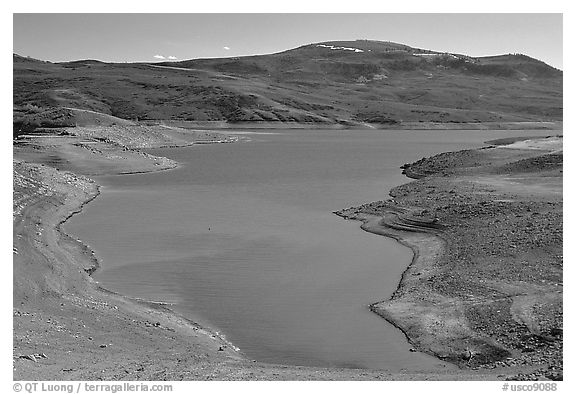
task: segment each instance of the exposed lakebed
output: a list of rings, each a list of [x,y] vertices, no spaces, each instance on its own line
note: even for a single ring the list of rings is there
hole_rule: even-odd
[[[65,225],[66,230],[82,239],[95,250],[103,265],[94,277],[105,287],[130,296],[174,303],[174,309],[222,333],[249,357],[262,361],[303,365],[356,367],[419,370],[451,367],[430,356],[409,352],[410,346],[400,331],[367,309],[368,304],[388,298],[395,289],[412,256],[411,251],[392,240],[360,231],[358,222],[348,222],[330,213],[342,208],[388,197],[388,189],[407,181],[398,168],[401,164],[437,153],[481,146],[484,140],[521,135],[550,135],[550,131],[460,131],[284,130],[249,134],[250,141],[233,144],[217,144],[174,149],[156,149],[150,153],[179,161],[181,168],[165,172],[95,178],[103,186],[101,195]]]

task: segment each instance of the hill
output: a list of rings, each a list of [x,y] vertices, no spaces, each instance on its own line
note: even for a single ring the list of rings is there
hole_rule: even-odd
[[[394,126],[409,123],[433,122],[446,124],[496,122],[537,122],[562,120],[562,72],[538,60],[519,54],[484,57],[472,57],[460,54],[442,53],[389,42],[358,40],[315,43],[274,54],[229,58],[205,59],[160,63],[107,63],[91,60],[57,63],[50,63],[14,56],[14,104],[19,111],[31,106],[47,110],[64,107],[88,110],[131,120],[223,121],[236,123],[245,122],[294,122],[327,125],[373,125],[377,127]]]

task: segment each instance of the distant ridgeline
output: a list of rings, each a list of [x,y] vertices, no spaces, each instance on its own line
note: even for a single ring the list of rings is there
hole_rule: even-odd
[[[156,63],[105,63],[94,60],[52,63],[24,57],[14,54],[14,130],[76,125],[75,114],[66,109],[83,109],[127,120],[146,121],[163,120],[247,122],[293,122],[332,125],[394,125],[429,122],[447,124],[497,122],[561,122],[563,109],[562,72],[540,61],[521,54],[481,57],[431,51],[389,42],[359,40],[316,43],[278,53],[266,55]]]

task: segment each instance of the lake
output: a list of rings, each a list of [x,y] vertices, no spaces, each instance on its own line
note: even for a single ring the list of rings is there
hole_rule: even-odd
[[[544,131],[395,131],[369,130],[272,130],[247,133],[241,135],[250,141],[169,149],[154,149],[151,153],[176,160],[182,164],[179,169],[149,174],[97,177],[97,182],[103,185],[101,195],[65,225],[66,231],[80,238],[94,249],[102,264],[94,277],[106,288],[129,296],[172,303],[178,312],[220,332],[250,358],[266,362],[301,365],[376,368],[413,371],[455,368],[428,355],[409,351],[411,346],[400,331],[368,309],[368,305],[390,297],[412,257],[411,251],[390,239],[363,232],[358,223],[344,220],[331,212],[350,206],[387,198],[390,188],[408,181],[401,173],[400,165],[437,153],[482,146],[483,141],[501,137],[558,134]]]

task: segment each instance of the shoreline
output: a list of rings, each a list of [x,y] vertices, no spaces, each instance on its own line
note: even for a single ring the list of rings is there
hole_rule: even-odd
[[[14,378],[29,380],[91,380],[99,378],[106,380],[125,378],[144,380],[214,379],[262,380],[278,379],[289,380],[416,380],[423,379],[446,380],[494,380],[498,376],[492,371],[459,371],[438,373],[397,373],[360,369],[306,367],[267,364],[247,359],[222,337],[171,310],[168,306],[147,300],[134,299],[105,290],[89,277],[97,269],[94,263],[95,256],[89,246],[69,235],[61,228],[67,219],[80,212],[84,206],[98,196],[99,189],[96,183],[81,175],[76,175],[68,170],[60,171],[44,165],[15,162],[45,173],[47,177],[29,188],[32,195],[45,187],[54,187],[52,196],[38,198],[39,207],[25,203],[21,211],[15,210],[15,218],[19,215],[24,226],[40,225],[44,230],[36,241],[33,231],[19,231],[16,220],[14,227],[15,252],[14,267]],[[122,167],[141,166],[140,153],[128,150],[133,164],[124,163]],[[72,207],[60,220],[54,221],[51,209],[65,209],[66,205]],[[31,271],[21,272],[22,257],[37,265]],[[95,341],[96,336],[114,333],[110,345],[101,340],[99,346]],[[28,248],[20,246],[21,233],[31,236]],[[158,171],[172,169],[152,164],[147,171]],[[97,189],[92,195],[84,193],[87,183]],[[47,283],[47,288],[35,289],[33,282]],[[126,147],[118,143],[113,150],[113,156]],[[65,156],[68,152],[68,146],[58,145]],[[155,157],[145,154],[143,158],[157,162]],[[86,364],[86,357],[92,358],[93,368]],[[70,198],[83,194],[85,198],[74,201]],[[102,149],[105,161],[112,156]],[[15,294],[17,290],[26,292],[25,297]],[[88,326],[100,326],[99,330],[88,330]],[[68,162],[72,169],[80,168],[73,162]],[[108,168],[106,164],[99,168],[104,174]],[[73,329],[79,322],[84,322],[79,328]],[[152,348],[155,359],[149,359]],[[121,169],[116,159],[115,170]],[[53,257],[57,254],[61,257],[61,262]],[[174,365],[175,354],[180,361]],[[61,273],[53,278],[51,272]],[[35,356],[43,353],[47,358]],[[164,367],[162,374],[156,370]],[[38,272],[38,264],[44,271]],[[89,149],[86,154],[95,153]],[[23,256],[24,252],[34,254]],[[15,194],[17,184],[15,175]]]
[[[88,258],[94,262],[93,266],[84,269],[88,276],[96,291],[102,292],[124,300],[128,302],[143,306],[160,312],[167,315],[168,318],[179,319],[194,327],[194,330],[213,339],[240,354],[240,349],[227,340],[227,339],[211,328],[202,326],[191,318],[186,317],[169,308],[169,303],[133,297],[110,290],[103,286],[93,278],[93,274],[101,268],[102,260],[98,258],[95,251],[87,244],[83,241],[66,232],[63,227],[69,219],[78,214],[82,213],[83,208],[89,204],[101,195],[103,186],[94,181],[96,192],[83,201],[79,201],[78,209],[72,210],[69,214],[56,224],[55,229],[59,238],[58,246],[63,247],[62,242],[78,243],[85,252],[85,254],[89,254]],[[157,169],[145,171],[125,172],[114,174],[118,176],[149,173],[173,170],[179,167],[179,164],[174,167]]]
[[[56,224],[55,228],[57,232],[61,238],[67,238],[71,242],[77,242],[86,252],[91,254],[91,258],[93,259],[93,266],[84,269],[87,274],[91,277],[92,274],[100,268],[100,260],[95,256],[95,252],[86,244],[82,241],[73,237],[72,234],[69,234],[62,228],[69,219],[78,214],[82,213],[83,209],[91,202],[95,200],[101,193],[101,186],[95,182],[95,187],[96,191],[92,196],[88,196],[86,200],[80,202],[76,210],[72,210],[69,214]]]
[[[394,228],[390,221],[386,219],[387,215],[395,215],[399,212],[391,208],[385,209],[380,216],[363,213],[359,213],[356,207],[333,212],[346,220],[354,220],[362,222],[360,227],[363,231],[393,239],[413,252],[412,258],[402,273],[396,288],[388,300],[394,300],[409,276],[414,274],[421,275],[419,270],[426,267],[430,262],[440,258],[446,247],[446,242],[439,233],[435,233],[422,229],[422,231],[407,232]],[[368,309],[384,319],[403,333],[409,343],[418,348],[418,344],[396,317],[385,309],[378,307],[385,301],[377,301],[369,304]],[[444,361],[448,361],[440,354],[430,349],[420,347],[418,350]]]
[[[158,119],[144,121],[148,124],[155,124],[159,123],[164,125],[180,127],[188,129],[203,128],[214,131],[236,129],[274,129],[278,130],[303,129],[344,130],[364,129],[387,130],[506,130],[563,130],[563,121],[546,121],[472,122],[452,122],[448,123],[434,122],[420,122],[412,121],[388,124],[384,123],[368,123],[357,121],[343,121],[339,123],[319,122],[312,122],[308,123],[302,122],[247,121],[231,123],[224,121],[176,121]]]
[[[101,185],[89,178],[69,171],[56,169],[44,164],[37,164],[15,159],[13,167],[36,174],[28,179],[23,176],[18,178],[25,183],[34,180],[40,187],[29,188],[30,195],[24,196],[25,201],[35,197],[35,203],[31,205],[26,202],[14,211],[14,255],[15,279],[30,275],[21,275],[16,268],[23,250],[37,251],[48,265],[46,271],[61,271],[52,257],[56,253],[61,253],[67,257],[61,265],[69,265],[64,269],[73,270],[78,267],[80,271],[72,275],[63,274],[61,279],[51,278],[45,288],[35,289],[15,283],[14,288],[15,293],[14,302],[15,317],[34,315],[27,312],[21,312],[22,307],[41,294],[41,298],[63,298],[71,297],[81,300],[103,299],[116,301],[115,309],[134,314],[142,318],[153,312],[157,320],[171,322],[170,331],[191,331],[195,337],[204,336],[204,345],[217,348],[226,358],[235,359],[242,357],[239,349],[217,332],[177,313],[162,303],[149,300],[137,299],[108,290],[92,278],[92,274],[100,268],[101,262],[89,245],[64,230],[65,223],[101,194]],[[104,170],[96,175],[124,175],[165,171],[177,168],[179,164],[168,159],[137,151],[139,155],[152,162],[149,168],[138,170],[131,168],[125,171],[120,170],[110,173]],[[33,225],[41,229],[36,235],[37,239],[31,234],[34,239],[25,247],[21,241],[24,236],[16,228],[30,221],[27,217],[32,215],[38,219],[33,219]],[[27,366],[19,360],[35,359],[34,355],[19,354],[15,345],[14,364],[14,378],[18,379],[16,364]],[[57,215],[43,208],[44,204],[57,209]],[[53,189],[45,195],[34,195],[38,191]],[[137,160],[127,166],[140,167],[141,163]],[[152,327],[165,327],[157,322],[146,325]],[[14,342],[18,340],[16,321],[14,331]],[[39,313],[47,312],[48,308],[40,308]],[[34,300],[45,305],[44,299]],[[23,297],[17,294],[18,290],[24,292]],[[40,378],[52,379],[51,374]],[[85,191],[86,187],[82,182],[89,184],[89,189]],[[177,146],[190,146],[194,144],[179,145]],[[156,164],[159,159],[162,165]]]
[[[562,142],[560,137],[536,138],[527,137],[508,141],[491,141],[493,146],[474,150],[445,153],[402,166],[406,176],[417,180],[392,188],[389,200],[371,203],[334,212],[343,218],[361,221],[363,230],[392,238],[412,249],[413,259],[404,272],[396,290],[389,299],[371,304],[369,309],[401,330],[416,349],[453,363],[464,369],[494,369],[506,366],[524,365],[527,369],[513,377],[519,380],[562,379],[562,302],[561,279],[556,256],[537,247],[547,241],[555,248],[563,245],[549,235],[521,253],[521,258],[509,259],[503,275],[494,276],[484,267],[474,268],[480,287],[476,291],[464,274],[468,269],[445,272],[456,255],[471,261],[490,261],[496,256],[503,255],[505,249],[489,247],[476,255],[457,252],[462,240],[471,237],[465,233],[487,226],[485,238],[502,237],[498,230],[494,230],[493,213],[483,208],[492,202],[483,195],[499,196],[505,190],[512,202],[512,212],[495,214],[505,221],[510,221],[526,208],[528,215],[552,215],[554,222],[543,222],[547,226],[561,220],[562,178],[561,162]],[[470,223],[462,225],[459,217],[440,215],[440,209],[459,210],[449,205],[441,205],[448,196],[462,193],[464,198],[453,205],[464,204],[473,217],[483,217],[476,228]],[[525,240],[532,235],[533,223],[517,228],[510,242],[528,245]],[[489,304],[499,304],[498,309],[509,309],[509,315],[499,316],[502,327],[491,325],[485,319],[501,310],[492,310]],[[501,190],[503,173],[513,175],[525,186]],[[532,258],[540,264],[541,277],[523,268]],[[535,277],[516,285],[518,275]],[[463,233],[455,232],[451,227],[466,228]],[[559,148],[560,160],[550,165],[547,160],[556,160]],[[441,283],[449,278],[452,284],[448,288]],[[494,288],[492,296],[482,289]],[[559,273],[556,279],[541,279]],[[548,254],[545,265],[542,252]],[[471,318],[480,319],[472,325]],[[487,180],[489,187],[482,187]],[[514,272],[512,276],[506,270]]]

